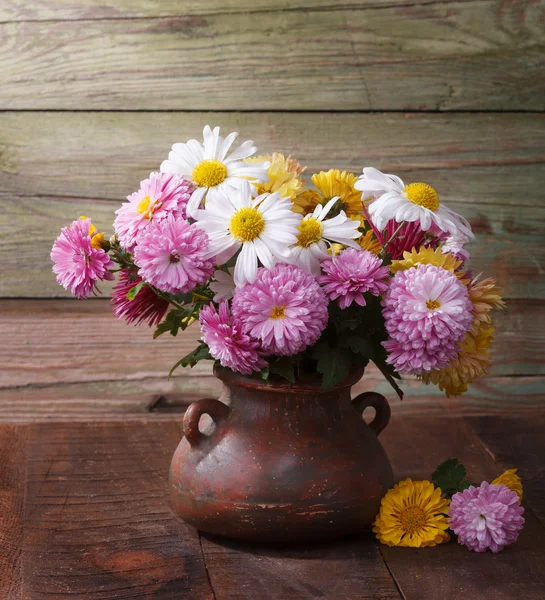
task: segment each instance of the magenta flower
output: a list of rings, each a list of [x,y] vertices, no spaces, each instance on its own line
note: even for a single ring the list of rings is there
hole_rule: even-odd
[[[85,217],[81,217],[69,226],[62,229],[61,233],[54,243],[50,256],[54,263],[53,270],[59,284],[78,298],[87,298],[94,292],[98,291],[97,285],[99,281],[115,279],[113,275],[109,270],[115,266],[110,257],[100,246],[103,237],[92,224],[91,220]]]
[[[488,549],[495,553],[499,552],[506,546],[515,542],[524,523],[524,508],[520,506],[517,494],[504,485],[494,485],[484,482],[478,487],[472,486],[462,492],[453,495],[449,512],[450,519],[449,523],[450,527],[458,537],[460,543],[477,552],[484,552]]]
[[[139,190],[127,197],[128,202],[123,203],[116,212],[117,216],[114,222],[114,230],[118,237],[121,245],[127,250],[132,251],[137,243],[139,238],[152,222],[161,221],[171,214],[177,219],[186,218],[186,206],[194,190],[194,186],[180,176],[163,173],[151,173],[149,178],[141,182]]]
[[[398,233],[387,247],[387,251],[393,260],[397,260],[402,259],[405,251],[410,251],[415,248],[427,247],[441,235],[445,235],[439,229],[432,227],[426,232],[422,230],[419,220],[414,222],[405,222]],[[389,221],[381,235],[382,243],[384,244],[391,239],[400,224],[394,220]],[[437,237],[429,237],[428,234],[432,234]]]
[[[229,313],[228,303],[224,301],[219,304],[218,313],[213,305],[209,305],[202,308],[199,316],[201,327],[202,339],[208,346],[211,354],[215,359],[219,360],[221,365],[243,374],[250,374],[254,371],[258,371],[265,367],[268,363],[258,354],[259,342],[242,332],[242,325],[239,319],[232,317]]]
[[[140,238],[134,252],[134,262],[139,268],[139,274],[146,281],[160,290],[176,294],[192,291],[197,285],[205,283],[211,275],[214,269],[214,262],[204,258],[208,243],[208,236],[203,230],[182,219],[176,219],[170,214],[166,219],[156,222],[152,222]]]
[[[264,353],[278,355],[295,355],[317,341],[328,322],[327,297],[313,276],[295,265],[278,264],[271,269],[259,268],[256,281],[241,288],[236,288],[232,304],[233,315],[242,321],[244,332],[261,341],[261,348]]]
[[[322,284],[326,293],[332,301],[337,300],[341,309],[347,308],[354,302],[362,307],[366,305],[364,294],[368,292],[376,296],[386,291],[389,274],[389,268],[382,266],[382,260],[366,250],[358,250],[349,248],[342,251],[339,255],[326,259],[322,263],[322,268],[326,275],[319,276],[318,281]]]
[[[169,306],[169,302],[159,296],[148,286],[143,286],[135,298],[132,300],[127,299],[127,294],[131,289],[142,281],[142,278],[134,272],[132,272],[127,269],[122,269],[119,274],[119,280],[114,287],[110,301],[113,307],[113,312],[118,319],[125,319],[128,324],[134,323],[136,325],[143,323],[147,323],[150,327],[158,325],[167,312]]]
[[[468,297],[467,289],[454,274],[442,268],[427,264],[396,273],[383,301],[385,325],[391,339],[383,343],[389,354],[387,361],[399,372],[418,374],[445,367],[458,356],[458,343],[462,341],[472,322],[472,305]]]

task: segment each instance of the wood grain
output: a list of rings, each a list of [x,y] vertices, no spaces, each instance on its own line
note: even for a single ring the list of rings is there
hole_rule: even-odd
[[[173,141],[201,135],[200,130],[207,121],[223,123],[225,130],[240,129],[242,136],[256,139],[262,151],[278,150],[296,155],[312,172],[333,167],[357,172],[370,163],[410,180],[425,180],[437,187],[445,203],[471,220],[478,236],[472,249],[475,269],[497,277],[507,298],[545,298],[541,264],[545,262],[544,248],[545,196],[540,182],[545,172],[545,115],[364,115],[276,114],[92,113],[0,113],[0,206],[0,229],[11,233],[0,238],[0,259],[4,269],[0,284],[0,296],[19,297],[68,296],[55,282],[50,270],[49,249],[60,228],[81,214],[92,216],[100,227],[111,233],[114,209],[152,169],[157,169]]]
[[[409,4],[406,0],[342,0],[332,5],[330,0],[255,0],[249,5],[243,0],[200,0],[196,3],[185,0],[161,0],[161,3],[148,0],[101,0],[100,5],[93,0],[41,0],[39,4],[30,5],[17,0],[5,0],[0,7],[0,21],[74,20],[121,19],[149,17],[159,18],[172,16],[179,17],[185,16],[233,13],[258,13],[274,11],[290,12],[294,11],[352,9],[366,10],[371,8],[390,7]],[[410,5],[433,4],[435,0],[411,0]],[[460,4],[464,1],[471,2],[475,0],[458,0]]]
[[[28,469],[25,511],[24,568],[24,598],[31,600],[51,600],[67,596],[92,600],[129,599],[177,600],[188,597],[198,600],[214,600],[203,562],[197,533],[174,516],[168,505],[167,476],[170,459],[181,436],[177,423],[145,424],[132,423],[129,427],[122,424],[101,425],[32,426],[29,432],[28,449]]]
[[[299,600],[328,599],[365,600],[402,598],[383,561],[374,542],[373,535],[369,532],[347,541],[296,548],[281,547],[275,548],[245,545],[202,536],[203,551],[217,600],[278,600],[295,599]]]
[[[170,366],[194,347],[200,334],[196,326],[175,338],[165,335],[154,341],[149,328],[128,326],[113,317],[106,300],[0,300],[0,331],[5,342],[0,345],[0,362],[4,365],[0,375],[0,421],[117,419],[144,418],[151,412],[157,420],[173,411],[183,411],[189,403],[201,397],[217,396],[221,385],[211,374],[211,362],[202,362],[195,369],[178,370],[171,380],[166,379]],[[354,393],[373,389],[386,395],[393,402],[393,410],[405,413],[436,413],[448,407],[461,414],[505,413],[534,414],[545,410],[543,359],[543,302],[511,301],[507,310],[497,315],[497,336],[493,349],[490,376],[480,380],[461,398],[448,400],[433,386],[428,387],[413,379],[406,379],[402,385],[407,398],[400,404],[388,384],[376,369],[369,367],[361,383],[354,389]]]
[[[543,527],[530,510],[526,509],[524,516],[527,520],[516,544],[495,555],[491,553],[476,555],[454,541],[432,548],[426,548],[419,551],[408,548],[392,548],[381,545],[381,551],[392,574],[407,600],[436,597],[446,600],[457,600],[462,596],[496,600],[511,599],[537,600],[542,598],[545,587],[545,575],[541,566],[543,555],[545,551],[545,540]],[[410,476],[414,479],[428,479],[437,465],[447,458],[456,457],[467,467],[469,478],[476,481],[490,480],[502,472],[503,466],[494,462],[481,441],[461,419],[427,419],[423,417],[394,419],[381,437],[398,478]]]
[[[0,109],[78,109],[291,110],[435,110],[469,109],[490,110],[544,110],[545,66],[541,59],[545,36],[541,23],[544,5],[531,3],[513,8],[500,0],[375,7],[364,10],[343,9],[259,12],[259,26],[254,11],[147,19],[93,19],[74,23],[59,20],[5,23],[0,26],[0,77],[4,83],[0,91]]]
[[[0,347],[0,361],[4,366],[0,378],[0,389],[20,386],[124,380],[136,381],[152,377],[166,377],[172,364],[195,347],[201,331],[196,325],[174,338],[166,334],[154,341],[150,328],[130,326],[114,318],[108,301],[102,300],[77,301],[73,300],[2,300],[0,304],[0,326],[6,341]],[[526,375],[543,375],[543,328],[545,324],[540,317],[543,311],[543,302],[530,303],[511,301],[509,309],[497,314],[496,323],[497,327],[496,340],[493,350],[493,365],[490,373],[497,376]],[[211,371],[210,362],[204,361],[192,369],[179,369],[176,376],[192,380]]]
[[[22,563],[21,556],[23,532],[23,513],[26,465],[26,450],[27,428],[22,426],[1,425],[0,430],[0,483],[0,597],[6,600],[19,600],[21,596],[22,574]]]
[[[545,440],[543,434],[545,430],[545,418],[538,416],[531,418],[520,415],[515,419],[507,419],[503,414],[489,419],[474,417],[465,420],[484,442],[495,460],[510,468],[517,467],[523,482],[525,502],[529,504],[533,512],[545,527],[545,471],[543,467],[543,457],[545,457]]]

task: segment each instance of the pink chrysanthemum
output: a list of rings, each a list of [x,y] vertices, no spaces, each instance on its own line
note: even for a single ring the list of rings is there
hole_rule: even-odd
[[[389,277],[389,269],[382,266],[382,261],[370,252],[366,250],[358,250],[349,248],[342,251],[339,255],[322,261],[322,268],[325,274],[319,277],[318,281],[323,285],[326,293],[332,301],[338,299],[338,303],[341,309],[347,308],[354,302],[362,307],[366,305],[364,294],[368,292],[376,296],[385,292],[388,286],[386,282]]]
[[[219,304],[218,313],[213,305],[209,305],[202,308],[199,316],[201,327],[202,339],[208,346],[211,354],[215,359],[219,360],[221,365],[243,374],[250,374],[254,371],[258,371],[265,367],[268,363],[258,354],[259,342],[242,332],[242,325],[239,319],[230,315],[228,303],[224,301]]]
[[[164,173],[151,173],[149,178],[141,182],[139,190],[127,197],[128,202],[123,203],[116,212],[117,216],[114,222],[114,230],[118,237],[121,245],[127,250],[132,251],[137,243],[139,238],[152,222],[161,221],[171,214],[178,219],[186,218],[186,206],[194,190],[194,186],[180,176]]]
[[[67,290],[69,289],[73,295],[79,298],[86,298],[98,290],[97,285],[99,281],[115,279],[113,275],[109,270],[115,266],[110,257],[100,246],[103,237],[86,217],[81,217],[69,226],[62,229],[61,233],[54,243],[50,256],[54,263],[53,270],[57,277],[57,282]]]
[[[151,223],[139,240],[134,252],[134,262],[140,269],[139,274],[146,281],[160,290],[172,293],[185,293],[194,289],[197,285],[205,283],[212,274],[214,267],[214,262],[204,258],[208,243],[208,236],[203,230],[182,219],[177,219],[170,215],[164,220]]]
[[[328,321],[327,298],[314,277],[301,268],[286,264],[278,264],[271,269],[260,268],[255,282],[235,290],[232,306],[233,315],[241,320],[244,332],[261,341],[261,347],[264,353],[278,355],[295,355],[318,340]]]
[[[122,269],[119,274],[119,280],[114,287],[110,301],[113,307],[113,311],[118,319],[125,319],[128,324],[134,323],[136,325],[143,323],[147,323],[150,327],[158,324],[166,314],[169,306],[169,302],[159,296],[148,286],[143,286],[135,298],[132,300],[127,299],[127,293],[135,286],[142,282],[142,278],[134,272],[132,272],[127,269]]]
[[[494,485],[484,482],[478,487],[472,486],[462,492],[453,495],[449,512],[450,519],[449,523],[450,527],[458,537],[460,543],[477,552],[484,552],[488,549],[495,553],[499,552],[506,546],[515,542],[524,523],[524,508],[520,506],[517,494],[504,485]]]
[[[472,305],[469,299],[467,289],[453,273],[439,267],[428,264],[398,272],[391,282],[390,287],[383,301],[385,325],[391,339],[383,343],[389,354],[388,362],[394,366],[398,372],[417,374],[443,368],[456,358],[458,353],[458,343],[462,341],[472,322]]]

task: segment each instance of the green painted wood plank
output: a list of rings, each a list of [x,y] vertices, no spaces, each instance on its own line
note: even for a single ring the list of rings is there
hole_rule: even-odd
[[[133,19],[99,18],[88,12],[89,19],[75,24],[56,15],[55,20],[0,23],[0,80],[0,109],[81,109],[306,110],[446,110],[459,109],[502,110],[545,110],[545,65],[542,60],[545,33],[540,23],[541,3],[507,5],[500,0],[475,0],[471,2],[440,2],[429,4],[382,5],[367,9],[309,10],[248,12],[196,15],[194,10],[174,17]]]
[[[264,152],[275,150],[293,154],[309,167],[308,174],[331,167],[356,171],[371,164],[409,180],[425,180],[437,188],[443,202],[470,219],[478,236],[472,248],[474,268],[496,277],[508,298],[544,298],[545,288],[542,276],[545,199],[542,183],[545,172],[545,115],[469,115],[335,114],[135,113],[0,113],[0,228],[9,235],[0,236],[0,254],[3,275],[0,281],[0,297],[66,297],[51,276],[49,254],[51,244],[63,225],[83,214],[93,217],[99,227],[110,233],[115,209],[124,197],[165,158],[172,142],[198,136],[205,122],[220,123],[225,130],[239,129],[243,138],[253,138]]]

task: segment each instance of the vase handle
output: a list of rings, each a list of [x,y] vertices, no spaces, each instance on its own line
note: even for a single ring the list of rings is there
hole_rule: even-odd
[[[216,399],[210,398],[205,398],[192,403],[187,409],[184,415],[182,427],[185,436],[191,446],[195,446],[208,437],[199,430],[199,422],[202,415],[207,413],[213,419],[216,425],[222,420],[226,419],[230,410],[228,406]]]
[[[391,410],[388,402],[384,396],[375,392],[364,392],[352,400],[353,404],[356,410],[362,414],[367,407],[371,406],[375,408],[376,414],[372,422],[368,426],[376,433],[377,437],[383,429],[388,425],[391,414]]]

